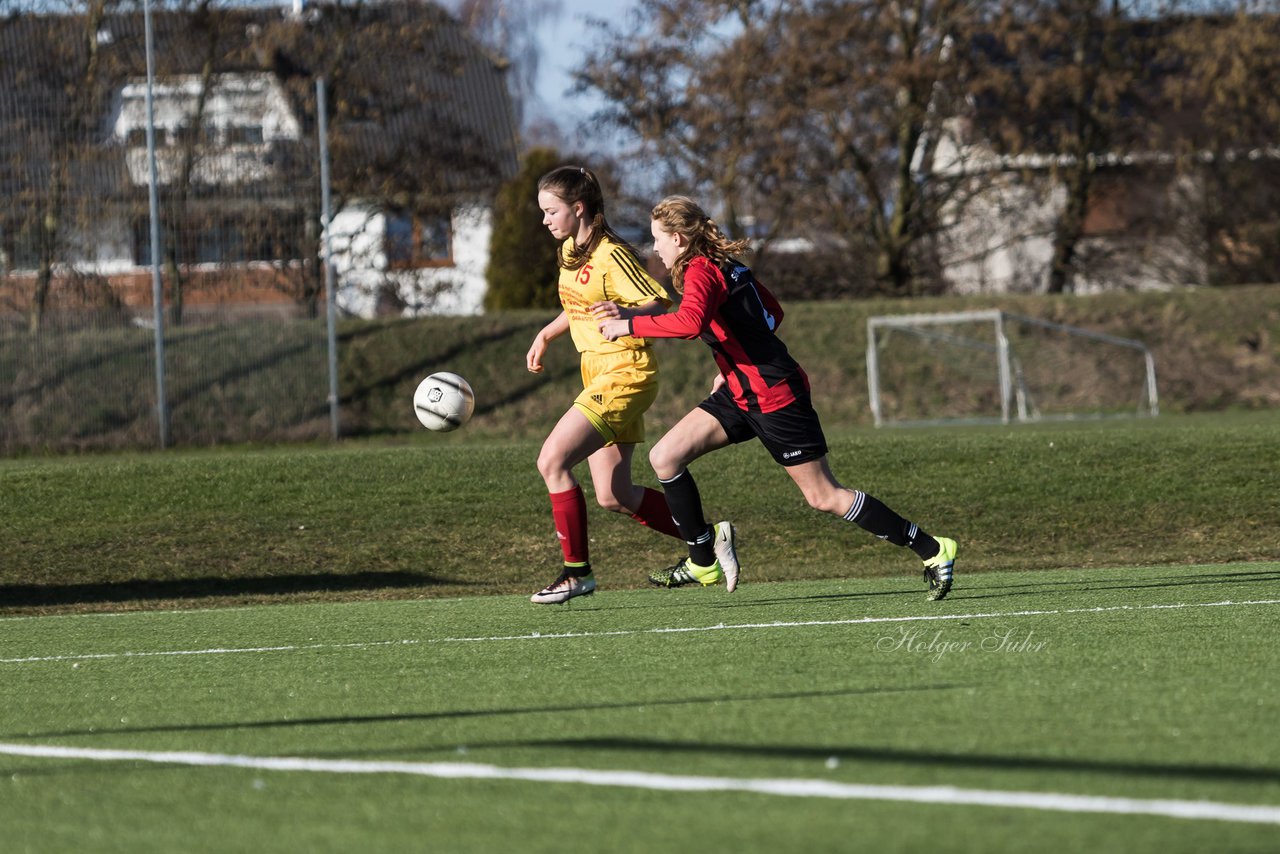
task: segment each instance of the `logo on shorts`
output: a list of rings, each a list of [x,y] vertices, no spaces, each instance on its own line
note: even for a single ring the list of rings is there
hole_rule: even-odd
[[[794,450],[788,451],[782,454],[783,459],[791,459],[800,455],[803,453],[801,450]]]
[[[590,396],[592,400],[599,405],[603,405],[603,395],[599,394],[594,394]]]

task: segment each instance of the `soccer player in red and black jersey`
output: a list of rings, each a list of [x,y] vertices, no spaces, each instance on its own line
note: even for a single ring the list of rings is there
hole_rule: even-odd
[[[951,589],[956,546],[954,539],[932,537],[869,494],[844,487],[835,479],[827,460],[828,449],[818,417],[811,404],[808,379],[776,333],[783,316],[781,305],[733,255],[746,247],[745,241],[730,241],[696,203],[684,196],[671,196],[653,208],[651,226],[655,252],[672,274],[674,287],[683,295],[679,309],[672,314],[644,316],[610,302],[593,306],[604,338],[631,336],[701,339],[711,347],[720,372],[710,396],[673,427],[650,451],[650,461],[663,487],[668,505],[689,548],[689,556],[670,568],[650,575],[651,583],[669,587],[695,583],[712,583],[720,577],[716,541],[726,537],[732,545],[733,529],[725,522],[712,528],[705,520],[699,492],[687,465],[717,448],[757,438],[790,475],[812,507],[835,514],[896,545],[909,547],[922,559],[930,599],[943,599]]]

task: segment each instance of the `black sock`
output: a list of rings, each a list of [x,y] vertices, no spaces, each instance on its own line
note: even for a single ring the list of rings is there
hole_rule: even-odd
[[[589,563],[577,564],[573,564],[565,563],[563,568],[566,575],[573,577],[581,578],[591,574],[592,570]]]
[[[698,488],[687,467],[669,481],[660,480],[668,506],[682,536],[688,545],[690,559],[699,566],[710,566],[715,560],[712,543],[714,537],[705,519]]]
[[[913,523],[906,520],[874,497],[855,490],[855,500],[844,518],[855,523],[872,534],[895,545],[909,547],[923,560],[928,560],[939,552],[938,542]]]

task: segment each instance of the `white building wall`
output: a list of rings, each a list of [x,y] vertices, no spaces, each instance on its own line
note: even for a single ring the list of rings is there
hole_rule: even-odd
[[[960,151],[949,139],[940,145],[937,157],[943,174],[975,174],[974,192],[956,194],[965,204],[957,203],[944,212],[944,229],[939,246],[943,278],[950,292],[962,294],[1042,293],[1047,288],[1053,257],[1053,229],[1067,201],[1065,187],[1053,182],[1045,163],[1027,162],[1024,168],[1001,169],[989,150],[971,147]],[[1074,293],[1093,293],[1119,289],[1142,290],[1167,289],[1175,285],[1204,283],[1208,276],[1207,249],[1195,227],[1193,211],[1197,209],[1197,186],[1185,177],[1171,180],[1160,203],[1167,210],[1180,212],[1166,233],[1145,237],[1087,237],[1076,246],[1081,271],[1073,278]]]
[[[194,181],[212,185],[259,181],[270,177],[273,168],[263,158],[272,142],[297,139],[302,131],[277,80],[268,73],[252,74],[220,74],[211,83],[201,122],[217,134],[213,145],[202,146],[193,176]],[[160,184],[171,183],[182,164],[182,147],[175,144],[177,131],[194,117],[202,83],[197,75],[183,75],[155,81],[153,88],[157,173]],[[123,86],[110,125],[116,139],[123,142],[146,125],[145,80]],[[145,146],[133,145],[127,150],[126,161],[133,184],[142,185],[148,182],[149,165]],[[234,128],[260,128],[262,142],[231,142],[227,132]]]
[[[972,199],[963,210],[953,210],[942,240],[943,276],[951,292],[964,295],[989,293],[1026,293],[1042,291],[1046,283],[1052,256],[1051,230],[1056,207],[1054,198],[1042,199],[1030,189],[1012,183],[999,189]]]
[[[484,205],[472,204],[456,207],[452,215],[452,265],[404,270],[389,270],[383,242],[386,229],[385,215],[367,206],[351,205],[334,216],[332,249],[335,273],[338,279],[337,305],[343,312],[368,319],[384,312],[387,304],[399,306],[398,314],[408,317],[434,315],[475,315],[483,312],[490,238],[492,234],[492,209]]]
[[[405,311],[405,315],[418,316],[423,314],[474,315],[483,313],[483,301],[487,289],[486,274],[493,223],[492,209],[486,206],[473,205],[455,209],[453,216],[453,236],[452,249],[454,266],[450,268],[436,268],[424,270],[425,287],[421,291],[427,298]]]
[[[452,213],[451,265],[389,271],[384,246],[386,219],[375,207],[356,203],[336,213],[332,224],[332,248],[338,284],[337,305],[345,313],[368,318],[385,312],[390,303],[404,316],[442,315],[473,315],[482,313],[493,221],[491,207],[479,203],[458,206]],[[262,127],[263,142],[255,144],[241,143],[206,146],[195,179],[216,185],[263,178],[271,168],[263,158],[272,141],[297,138],[301,129],[278,82],[269,74],[220,75],[211,90],[203,121],[224,138],[228,127]],[[126,274],[145,268],[134,263],[132,226],[124,217],[84,217],[85,227],[63,235],[70,245],[69,262],[82,271],[105,275]],[[180,150],[173,145],[177,129],[189,120],[199,93],[199,79],[193,75],[157,81],[154,91],[158,171],[161,184],[175,174]],[[137,131],[145,126],[145,82],[133,82],[122,87],[108,123],[119,143],[137,139]],[[129,145],[123,150],[133,183],[145,186],[149,172],[145,146]]]

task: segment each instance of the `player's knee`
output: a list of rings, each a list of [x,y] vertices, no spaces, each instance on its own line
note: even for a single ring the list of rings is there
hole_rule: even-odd
[[[842,514],[844,510],[837,511],[837,503],[835,499],[835,493],[829,490],[806,490],[804,494],[805,499],[809,506],[813,509],[825,512],[834,513],[838,512]]]
[[[601,508],[608,511],[617,513],[632,512],[627,508],[611,493],[606,493],[596,492],[596,501]]]
[[[537,459],[537,469],[547,484],[560,479],[566,474],[567,469],[561,456],[555,453],[544,446]]]
[[[651,467],[658,478],[664,480],[668,480],[678,474],[683,466],[683,460],[660,442],[650,449],[649,460]]]
[[[810,508],[821,511],[825,511],[826,507],[820,495],[809,493],[805,493],[804,497]]]

